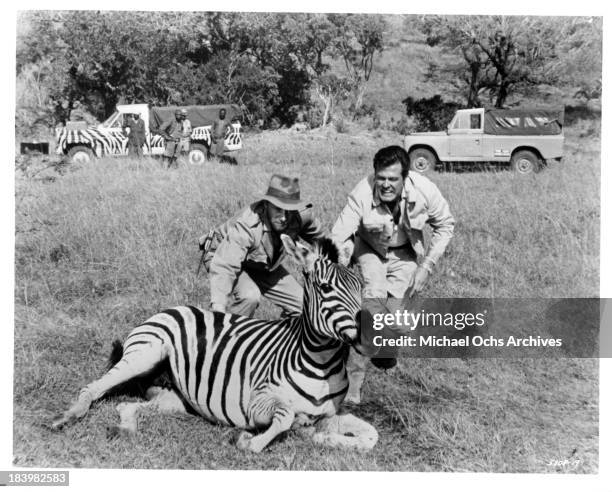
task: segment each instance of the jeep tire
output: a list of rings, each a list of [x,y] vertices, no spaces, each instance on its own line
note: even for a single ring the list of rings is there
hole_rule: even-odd
[[[422,173],[427,173],[435,169],[437,163],[437,159],[433,153],[427,149],[420,148],[414,150],[409,153],[410,169],[417,172]]]
[[[188,160],[189,164],[194,165],[201,165],[205,163],[208,159],[208,150],[206,146],[202,144],[191,144],[190,149],[188,155]]]
[[[68,151],[67,156],[70,162],[74,164],[81,164],[88,163],[92,161],[94,157],[94,153],[88,146],[78,145],[73,147]]]
[[[520,174],[531,174],[537,172],[541,169],[541,163],[539,158],[532,151],[526,150],[521,150],[513,153],[511,160],[511,168],[516,172]]]

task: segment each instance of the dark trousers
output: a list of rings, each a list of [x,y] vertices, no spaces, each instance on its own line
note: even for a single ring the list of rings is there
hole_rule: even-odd
[[[129,141],[128,144],[128,156],[135,156],[139,158],[143,158],[143,154],[142,145],[138,142]]]

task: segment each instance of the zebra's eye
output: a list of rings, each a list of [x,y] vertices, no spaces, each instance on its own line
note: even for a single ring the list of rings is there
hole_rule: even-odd
[[[331,293],[333,289],[333,287],[328,283],[324,282],[319,285],[321,289],[324,293]]]

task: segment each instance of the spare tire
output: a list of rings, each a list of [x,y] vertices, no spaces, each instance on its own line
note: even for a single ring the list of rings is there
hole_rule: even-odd
[[[205,163],[208,159],[208,150],[206,146],[202,144],[192,143],[188,154],[188,160],[189,164],[196,165],[201,165]]]

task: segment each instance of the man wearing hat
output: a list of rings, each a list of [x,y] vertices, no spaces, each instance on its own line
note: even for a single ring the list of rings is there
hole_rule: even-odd
[[[164,122],[159,128],[159,132],[164,138],[166,142],[165,150],[163,155],[163,159],[169,169],[171,167],[175,164],[177,157],[182,153],[186,153],[183,149],[185,136],[184,124],[187,120],[189,129],[189,136],[191,133],[191,123],[186,119],[187,115],[187,110],[179,108],[175,110],[175,118]]]
[[[209,273],[212,311],[226,311],[250,317],[254,314],[262,295],[281,308],[285,315],[301,313],[303,289],[282,264],[286,255],[280,238],[281,232],[295,239],[300,238],[310,243],[323,236],[322,228],[318,220],[312,217],[311,210],[312,204],[301,199],[298,179],[273,174],[266,194],[259,200],[244,209],[231,219],[200,239],[200,247],[203,251],[203,261]]]

